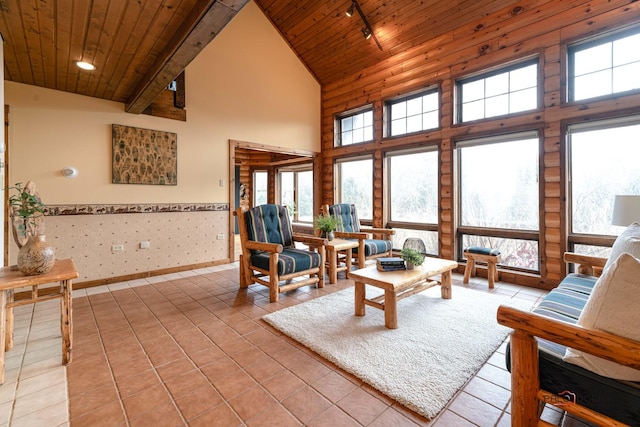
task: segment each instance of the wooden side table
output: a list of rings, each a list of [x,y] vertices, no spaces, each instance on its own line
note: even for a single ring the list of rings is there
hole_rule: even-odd
[[[57,298],[61,299],[62,364],[68,364],[72,358],[72,279],[77,278],[78,274],[72,258],[71,259],[57,260],[52,270],[44,274],[32,276],[26,276],[16,269],[9,267],[0,268],[0,384],[4,383],[5,352],[13,347],[13,307]],[[31,287],[31,298],[22,300],[14,301],[14,290],[23,287]],[[56,292],[49,292],[52,288],[48,288],[46,294],[38,295],[38,286],[56,282],[61,283]]]
[[[329,283],[334,285],[337,281],[337,276],[338,272],[342,271],[350,272],[352,263],[352,249],[358,247],[359,243],[357,240],[334,239],[329,241],[325,246],[329,265]],[[344,264],[339,263],[338,256],[343,250],[346,254],[345,255],[346,258]]]

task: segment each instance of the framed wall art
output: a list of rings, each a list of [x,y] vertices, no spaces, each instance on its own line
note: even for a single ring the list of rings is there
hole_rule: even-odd
[[[117,184],[177,185],[177,134],[175,133],[112,124],[112,183]]]

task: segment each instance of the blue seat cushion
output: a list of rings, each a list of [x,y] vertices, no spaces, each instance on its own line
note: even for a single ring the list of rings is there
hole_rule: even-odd
[[[392,242],[388,240],[369,239],[365,239],[364,241],[365,257],[369,257],[374,255],[383,254],[392,250]],[[353,253],[357,254],[359,249],[358,247],[353,249]]]
[[[278,275],[283,275],[302,271],[319,267],[321,263],[321,255],[316,252],[312,252],[305,249],[286,248],[279,254],[278,265]],[[269,270],[269,253],[259,251],[255,251],[251,256],[251,264],[264,270]]]
[[[476,246],[472,246],[468,248],[463,252],[466,252],[483,255],[488,255],[495,256],[500,255],[500,251],[496,249],[482,247]]]

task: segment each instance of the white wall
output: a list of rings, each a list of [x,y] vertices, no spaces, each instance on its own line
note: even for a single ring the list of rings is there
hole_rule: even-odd
[[[255,4],[251,1],[186,69],[186,100],[187,122],[125,113],[123,104],[10,82],[6,82],[6,101],[10,106],[10,143],[9,183],[35,181],[43,199],[47,204],[99,203],[228,202],[228,140],[233,139],[320,151],[320,86],[310,74]],[[178,133],[178,186],[111,185],[111,127],[113,123]],[[61,176],[61,169],[69,165],[77,167],[80,175],[75,179],[67,179]],[[225,188],[218,185],[219,179],[225,179]]]
[[[6,101],[10,106],[9,183],[34,181],[44,202],[49,205],[229,203],[229,139],[316,151],[320,152],[320,86],[254,3],[250,2],[186,69],[186,122],[125,113],[124,104],[5,81]],[[90,221],[81,217],[48,217],[47,240],[56,244],[58,257],[73,257],[83,279],[98,280],[112,274],[143,274],[152,265],[154,269],[185,267],[191,259],[200,264],[228,259],[227,241],[217,240],[212,243],[214,250],[199,251],[197,257],[175,256],[176,244],[153,245],[167,235],[183,240],[187,235],[181,227],[189,226],[191,230],[205,230],[209,237],[229,227],[229,211],[207,215],[180,214],[169,228],[163,212],[143,217],[136,214],[103,215],[104,221]],[[173,186],[111,184],[111,127],[113,123],[178,133],[178,184]],[[156,230],[156,235],[133,236],[127,243],[127,230],[144,226],[145,230]],[[63,178],[61,171],[65,166],[77,166],[80,175],[74,179]],[[113,244],[125,244],[125,253],[110,254],[103,249]],[[140,239],[152,241],[150,250],[139,251],[135,248]],[[88,226],[95,222],[99,228],[106,222],[113,234]],[[16,245],[10,241],[10,259],[15,259]],[[155,260],[167,260],[161,265],[150,261],[150,256]],[[225,186],[219,187],[219,179],[224,179]]]

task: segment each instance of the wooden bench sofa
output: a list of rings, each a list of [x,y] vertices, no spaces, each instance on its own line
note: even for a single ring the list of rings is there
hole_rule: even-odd
[[[567,350],[585,352],[590,361],[595,356],[637,370],[631,375],[640,375],[640,340],[636,334],[631,338],[622,336],[609,328],[591,327],[589,323],[594,306],[603,302],[603,292],[608,286],[609,292],[617,292],[622,281],[626,282],[631,296],[626,304],[617,304],[629,308],[629,318],[617,321],[621,328],[640,330],[640,295],[640,275],[633,277],[640,265],[640,225],[633,224],[616,240],[609,260],[573,254],[565,254],[565,262],[581,264],[580,273],[569,274],[556,289],[552,290],[531,313],[504,306],[500,307],[497,314],[498,322],[513,329],[507,352],[507,364],[512,376],[512,404],[511,415],[512,425],[517,427],[549,425],[538,419],[545,404],[552,404],[567,412],[597,425],[640,425],[640,379],[627,380],[604,375],[582,366],[578,366]],[[621,269],[631,266],[626,279],[622,280]],[[589,315],[581,315],[589,301]],[[619,243],[622,237],[627,239],[626,243]],[[619,252],[635,252],[630,256]],[[600,309],[598,316],[605,316]],[[600,358],[595,363],[603,363]]]

